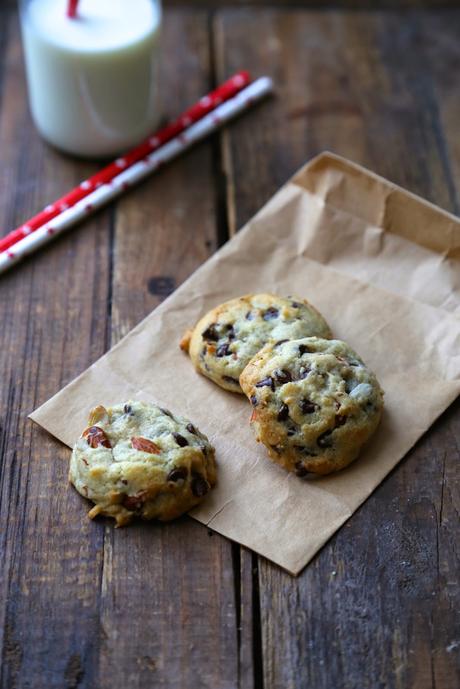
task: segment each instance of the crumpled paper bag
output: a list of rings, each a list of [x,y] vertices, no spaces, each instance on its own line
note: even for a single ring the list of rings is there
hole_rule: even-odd
[[[305,165],[230,242],[211,258],[177,290],[106,355],[32,414],[31,418],[70,447],[85,426],[88,410],[98,404],[108,405],[131,398],[149,399],[191,418],[217,448],[218,485],[191,515],[197,520],[266,557],[296,575],[330,537],[344,523],[460,392],[460,220],[341,157],[325,153]],[[304,296],[322,311],[337,337],[348,341],[376,373],[385,391],[385,410],[381,425],[356,463],[338,474],[303,482],[267,460],[265,449],[257,444],[249,427],[250,405],[243,396],[226,392],[195,372],[188,358],[177,346],[183,331],[216,303],[257,290]]]

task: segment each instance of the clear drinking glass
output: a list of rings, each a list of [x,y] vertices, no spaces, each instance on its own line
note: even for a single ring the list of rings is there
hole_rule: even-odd
[[[30,105],[34,122],[42,136],[50,143],[66,152],[85,157],[104,157],[120,153],[139,142],[154,130],[159,120],[159,64],[161,21],[161,0],[79,0],[75,19],[67,16],[68,0],[20,0],[21,23]]]

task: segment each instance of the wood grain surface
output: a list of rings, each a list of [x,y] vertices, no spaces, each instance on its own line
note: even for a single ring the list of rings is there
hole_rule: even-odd
[[[169,525],[141,524],[115,532],[110,522],[86,520],[83,501],[66,483],[69,453],[27,420],[27,414],[83,370],[122,337],[244,223],[304,161],[325,148],[345,155],[453,212],[459,212],[460,168],[458,75],[460,66],[460,4],[453,2],[382,3],[379,9],[364,2],[317,3],[313,2],[166,2],[163,71],[165,117],[171,117],[237,68],[273,76],[278,94],[87,222],[0,278],[0,635],[1,689],[132,689],[151,687],[169,689],[456,689],[460,683],[459,569],[460,549],[458,538],[460,403],[454,404],[297,579],[185,517]],[[40,141],[28,113],[19,31],[13,2],[0,2],[0,226],[3,234],[98,167],[59,155]]]

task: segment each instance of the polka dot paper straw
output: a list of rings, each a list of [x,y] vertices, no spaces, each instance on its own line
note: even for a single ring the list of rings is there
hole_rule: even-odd
[[[273,86],[271,79],[263,77],[258,79],[231,98],[227,100],[166,143],[135,162],[131,162],[130,155],[118,159],[115,163],[118,173],[106,181],[91,187],[88,194],[68,208],[64,208],[57,215],[37,229],[28,233],[21,239],[0,254],[0,274],[32,252],[107,203],[164,165],[232,119],[259,100],[272,92]]]
[[[103,184],[107,184],[124,169],[132,165],[188,129],[192,125],[227,100],[235,95],[251,81],[249,75],[245,70],[237,73],[213,91],[202,98],[178,118],[150,137],[123,157],[113,162],[91,177],[83,181],[79,186],[56,201],[12,232],[0,239],[0,252],[7,250],[26,236],[35,231],[73,206]]]

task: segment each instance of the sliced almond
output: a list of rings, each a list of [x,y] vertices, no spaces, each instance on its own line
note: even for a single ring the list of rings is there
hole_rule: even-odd
[[[93,519],[99,515],[103,510],[104,509],[101,505],[97,504],[88,512],[88,518]]]
[[[109,420],[108,413],[105,407],[101,405],[98,405],[91,410],[89,416],[88,422],[90,427],[94,425],[101,422],[108,422]]]
[[[144,452],[152,454],[160,454],[162,449],[150,440],[142,437],[131,437],[131,444],[134,449]]]
[[[84,430],[82,435],[86,439],[89,446],[93,448],[96,448],[100,446],[108,448],[111,448],[111,444],[107,436],[103,430],[97,426],[91,426]]]
[[[180,348],[185,352],[188,352],[193,331],[192,329],[187,329],[183,336],[182,337],[179,344]]]

